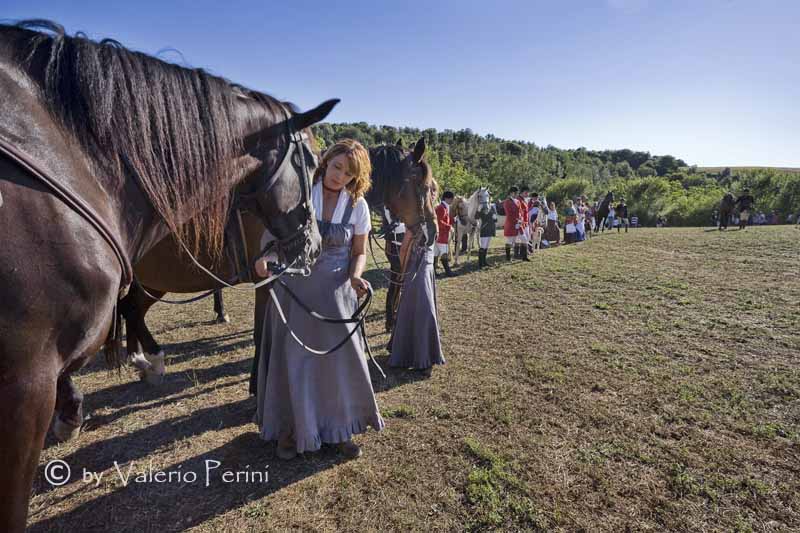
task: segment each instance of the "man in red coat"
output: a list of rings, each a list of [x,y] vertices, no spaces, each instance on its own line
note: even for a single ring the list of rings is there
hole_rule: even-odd
[[[507,261],[511,261],[511,249],[512,245],[517,246],[517,237],[521,231],[519,203],[515,200],[519,189],[513,185],[509,190],[507,199],[503,203],[503,208],[506,216],[504,225],[505,249]]]
[[[454,199],[454,193],[450,191],[445,191],[442,197],[442,202],[434,209],[437,217],[438,229],[437,241],[435,245],[434,266],[434,272],[437,266],[437,261],[441,256],[441,262],[447,276],[449,277],[453,275],[449,265],[449,251],[448,246],[450,233],[453,224],[450,215],[449,209]]]
[[[529,228],[528,217],[528,197],[530,193],[527,185],[520,186],[520,193],[517,198],[517,202],[519,207],[519,219],[521,230],[517,237],[515,248],[515,257],[522,259],[524,261],[531,261],[528,257]]]

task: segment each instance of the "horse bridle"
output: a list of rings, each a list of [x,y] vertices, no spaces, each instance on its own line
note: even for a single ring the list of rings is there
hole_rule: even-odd
[[[278,271],[282,274],[291,269],[296,270],[288,273],[299,273],[308,276],[310,272],[311,259],[305,252],[311,241],[311,232],[314,215],[313,205],[311,201],[311,181],[305,156],[304,144],[309,138],[308,134],[303,131],[296,130],[293,126],[291,118],[287,115],[285,123],[289,140],[289,145],[281,162],[271,176],[260,186],[254,191],[246,193],[237,193],[236,209],[257,212],[252,209],[248,209],[247,205],[253,205],[259,197],[269,192],[274,186],[286,168],[292,165],[294,156],[298,155],[300,171],[299,176],[301,183],[301,198],[300,205],[304,211],[304,222],[287,236],[279,237],[273,233],[274,240],[270,241],[256,256],[261,258],[273,248],[285,257],[298,246],[303,246],[302,263],[297,270],[296,266],[299,256],[289,265],[270,264],[272,272]],[[269,229],[267,221],[262,219],[262,223]]]
[[[281,238],[277,236],[257,255],[261,257],[274,247],[286,257],[286,252],[301,244],[307,247],[311,240],[311,232],[314,215],[313,205],[311,201],[311,188],[309,174],[304,152],[304,142],[310,138],[305,132],[295,130],[291,120],[284,108],[286,131],[289,141],[284,157],[269,178],[254,191],[244,193],[236,192],[233,209],[240,211],[250,211],[258,217],[268,229],[267,223],[261,215],[259,210],[253,208],[260,196],[269,192],[275,185],[286,168],[291,165],[295,154],[299,154],[300,163],[301,199],[300,203],[305,213],[304,222],[289,235]],[[194,264],[214,281],[225,287],[240,290],[254,290],[273,282],[285,274],[310,276],[311,257],[303,252],[302,265],[296,266],[301,259],[299,255],[289,265],[269,263],[269,269],[273,274],[265,279],[246,287],[240,287],[222,280],[198,261],[182,241],[178,241]],[[166,303],[189,303],[199,298],[182,301],[168,301],[159,299],[148,293],[139,285],[148,297]],[[205,297],[214,292],[210,291]]]

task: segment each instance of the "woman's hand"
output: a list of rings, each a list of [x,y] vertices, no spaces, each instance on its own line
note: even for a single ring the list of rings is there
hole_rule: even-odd
[[[370,290],[371,286],[368,281],[360,277],[351,277],[350,280],[351,285],[356,292],[359,298],[365,295]]]
[[[268,268],[268,262],[266,257],[261,258],[257,259],[254,265],[254,268],[257,275],[262,278],[267,278],[272,274]]]

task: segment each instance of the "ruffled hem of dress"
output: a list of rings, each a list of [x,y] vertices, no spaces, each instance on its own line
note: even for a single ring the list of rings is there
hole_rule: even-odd
[[[335,428],[325,429],[316,434],[295,435],[296,447],[297,453],[311,452],[319,450],[323,443],[334,444],[345,442],[350,440],[353,435],[364,433],[371,427],[377,431],[381,431],[385,426],[384,421],[378,412],[373,415],[356,419],[352,421],[349,425]],[[277,440],[282,428],[277,428],[273,430],[266,428],[262,428],[260,435],[262,440],[271,441]]]

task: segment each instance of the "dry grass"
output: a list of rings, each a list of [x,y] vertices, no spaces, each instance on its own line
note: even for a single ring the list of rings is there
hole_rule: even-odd
[[[156,389],[137,382],[131,370],[110,374],[97,364],[78,377],[92,420],[78,440],[44,449],[41,464],[60,457],[72,465],[73,481],[53,490],[39,474],[31,507],[31,531],[385,531],[537,530],[584,531],[784,531],[800,529],[800,295],[798,231],[789,227],[767,227],[724,233],[699,229],[640,230],[602,236],[587,243],[538,252],[530,264],[504,264],[497,247],[489,271],[466,273],[439,283],[444,347],[448,363],[426,380],[414,373],[391,372],[387,381],[373,380],[388,428],[357,437],[366,454],[355,462],[344,462],[330,449],[285,463],[273,457],[272,445],[260,441],[251,420],[256,402],[247,393],[251,352],[250,293],[225,292],[233,324],[212,326],[210,301],[183,307],[156,305],[148,320],[170,355],[166,385]],[[200,475],[196,483],[121,483],[113,461],[140,469],[195,471]],[[269,483],[224,483],[216,476],[206,488],[203,475],[206,459],[220,460],[223,469],[269,471]],[[382,319],[377,312],[369,327],[373,347],[383,346]],[[105,473],[98,486],[80,481],[81,469]],[[381,309],[385,290],[380,290],[374,310]]]

